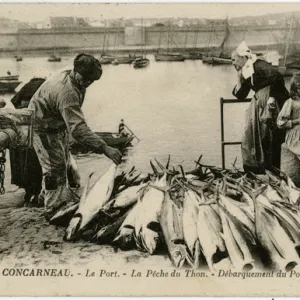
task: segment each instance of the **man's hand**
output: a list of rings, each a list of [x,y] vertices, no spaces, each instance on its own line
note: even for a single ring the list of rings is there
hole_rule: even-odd
[[[122,162],[121,157],[122,159],[122,155],[120,151],[112,147],[106,146],[105,146],[103,150],[103,153],[117,165],[118,165]]]

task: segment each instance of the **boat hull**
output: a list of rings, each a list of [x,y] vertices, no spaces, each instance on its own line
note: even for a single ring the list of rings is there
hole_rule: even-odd
[[[61,60],[61,58],[53,55],[53,56],[48,57],[48,62],[60,62]]]
[[[18,86],[19,86],[21,82],[17,80],[0,80],[0,93],[13,93]]]
[[[140,57],[134,56],[126,56],[124,57],[119,57],[115,58],[115,59],[112,63],[116,65],[121,64],[130,64],[134,62],[137,58],[141,58]]]
[[[204,55],[203,54],[202,59],[203,63],[209,64],[213,64],[213,60],[212,57],[211,57]]]
[[[232,60],[227,58],[214,57],[212,58],[213,60],[213,64],[216,65],[232,65]]]
[[[192,53],[181,53],[181,54],[185,59],[190,60],[201,60],[202,58],[202,53],[198,53],[194,52],[196,53],[190,52]]]
[[[104,56],[105,57],[100,57],[99,60],[101,64],[111,64],[115,59],[114,57]]]
[[[133,137],[131,136],[124,136],[117,133],[103,132],[95,132],[95,134],[103,140],[105,141],[105,142],[108,146],[120,149],[127,145],[132,141]],[[89,152],[90,150],[84,146],[74,141],[71,145],[71,152],[72,154],[85,153]]]
[[[210,56],[205,56],[203,55],[202,59],[203,63],[205,63],[213,65],[230,65],[232,64],[232,60],[227,58],[223,58]]]
[[[138,59],[134,61],[134,68],[143,68],[147,67],[150,63],[149,59],[145,59],[147,58],[143,59]]]
[[[155,60],[158,61],[184,61],[185,59],[182,55],[178,54],[168,53],[156,53],[155,56]]]

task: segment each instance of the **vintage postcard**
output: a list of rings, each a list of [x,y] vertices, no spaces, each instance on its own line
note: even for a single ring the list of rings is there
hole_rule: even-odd
[[[298,296],[300,275],[300,49],[299,41],[300,3],[81,3],[24,3],[0,3],[0,286],[1,296]]]

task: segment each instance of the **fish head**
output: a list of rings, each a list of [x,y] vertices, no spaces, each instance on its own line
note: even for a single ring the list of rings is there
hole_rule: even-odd
[[[141,228],[140,235],[141,242],[144,249],[147,250],[148,253],[153,254],[157,249],[160,244],[160,237],[159,233],[148,229],[149,228]]]

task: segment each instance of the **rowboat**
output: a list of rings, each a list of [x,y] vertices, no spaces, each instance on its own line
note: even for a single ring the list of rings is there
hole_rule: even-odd
[[[149,59],[145,58],[139,58],[137,59],[133,62],[134,69],[135,68],[143,68],[148,66],[150,62]]]
[[[142,57],[138,57],[134,55],[135,56],[128,55],[130,56],[126,56],[116,57],[115,59],[112,63],[113,65],[126,64],[130,64],[134,62],[137,58],[141,58]]]
[[[117,133],[107,132],[95,132],[95,134],[103,140],[104,140],[107,145],[115,148],[120,149],[124,148],[125,145],[129,145],[134,138],[134,136],[130,135],[125,135]],[[89,149],[81,144],[80,144],[75,141],[71,141],[70,145],[72,154],[76,154],[83,153],[81,154],[87,153],[90,151]]]
[[[21,84],[21,81],[19,81],[19,75],[6,75],[8,76],[4,76],[0,77],[0,93],[13,93],[17,87]]]
[[[178,53],[162,52],[158,52],[156,53],[155,54],[155,60],[158,61],[184,61],[185,59],[182,55]]]
[[[99,59],[100,63],[103,64],[111,64],[115,59],[114,57],[110,56],[101,56]]]
[[[61,60],[61,58],[57,56],[53,55],[52,55],[48,57],[48,62],[60,62]]]

